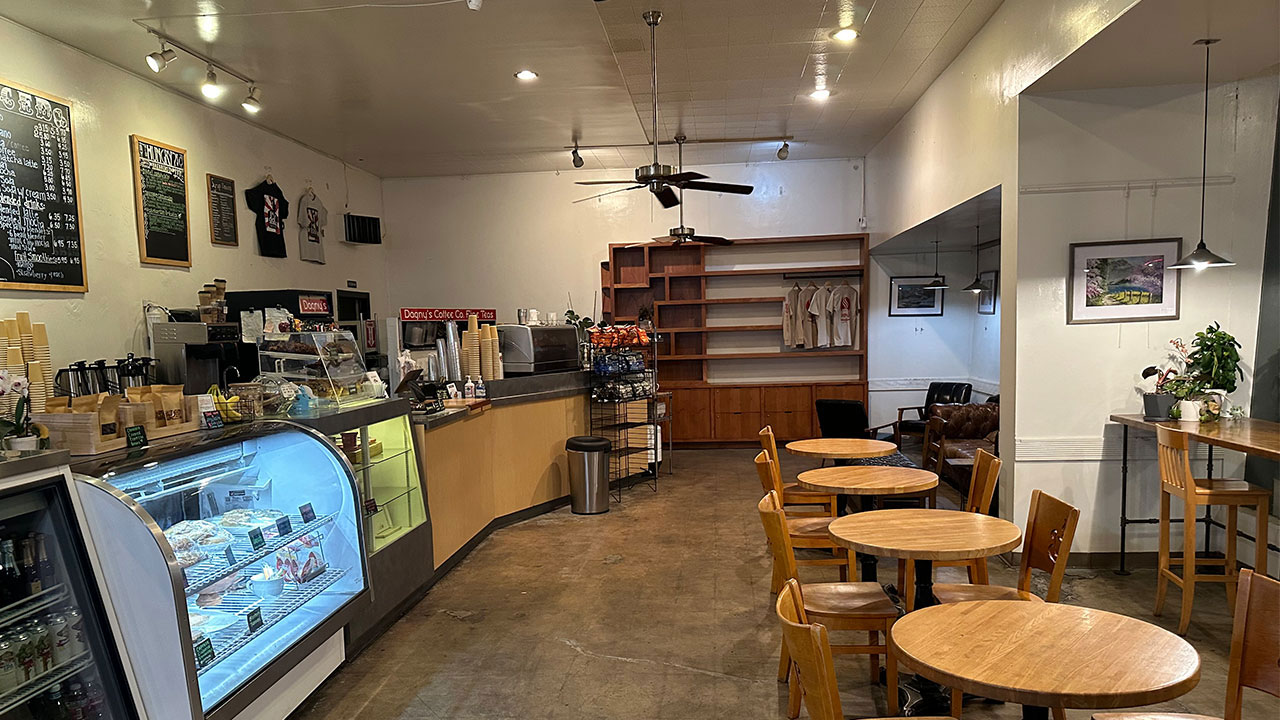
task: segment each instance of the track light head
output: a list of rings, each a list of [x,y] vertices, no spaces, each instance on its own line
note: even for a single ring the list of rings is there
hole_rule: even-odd
[[[208,66],[206,77],[201,86],[201,91],[204,96],[209,99],[215,99],[221,96],[223,89],[218,83],[217,76],[212,66]]]
[[[789,146],[788,142],[784,141],[781,147],[777,151],[776,155],[779,160],[786,160],[789,156]]]
[[[146,62],[148,66],[154,73],[158,73],[164,70],[172,61],[176,59],[176,53],[173,49],[165,48],[162,43],[161,50],[151,53],[146,56]]]
[[[580,168],[584,166],[585,162],[581,156],[577,147],[575,147],[571,152],[572,163],[575,168]]]
[[[258,97],[259,92],[257,86],[250,86],[249,93],[247,97],[242,102],[242,107],[247,113],[256,114],[262,109]]]

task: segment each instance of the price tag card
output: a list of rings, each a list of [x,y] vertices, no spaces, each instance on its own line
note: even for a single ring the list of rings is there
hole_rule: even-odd
[[[266,545],[266,541],[260,528],[252,528],[248,534],[249,540],[253,550],[256,552]]]
[[[206,636],[196,643],[194,647],[194,652],[197,666],[202,667],[207,666],[215,657],[215,653],[210,638]]]
[[[130,426],[125,429],[125,436],[127,440],[127,447],[132,448],[137,448],[146,447],[148,443],[146,433],[145,427],[141,425]]]
[[[224,553],[227,561],[228,565],[234,565],[237,561],[232,547],[229,544],[225,549]]]
[[[286,516],[276,520],[276,526],[279,536],[286,536],[292,533],[291,519]]]
[[[375,498],[370,498],[365,500],[363,505],[366,516],[376,514],[379,510],[378,504]]]
[[[299,507],[300,514],[304,524],[313,522],[317,518],[311,502],[303,505]]]
[[[225,426],[223,418],[220,411],[216,410],[206,411],[203,414],[206,428],[211,429],[217,429],[222,428]]]
[[[246,617],[249,634],[252,634],[262,628],[264,624],[261,607],[250,610]]]

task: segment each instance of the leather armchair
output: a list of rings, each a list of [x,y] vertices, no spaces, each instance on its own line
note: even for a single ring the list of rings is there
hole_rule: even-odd
[[[874,438],[868,427],[869,421],[865,406],[861,401],[842,399],[816,399],[815,407],[821,435],[825,438]]]
[[[940,472],[945,461],[950,458],[972,458],[980,448],[995,455],[998,435],[1000,406],[996,403],[972,403],[968,404],[941,404],[933,406],[933,416],[927,421],[922,463],[924,468]]]
[[[931,382],[927,391],[924,405],[898,408],[898,418],[894,425],[894,442],[900,446],[902,436],[924,437],[927,419],[933,412],[929,409],[938,404],[962,404],[969,403],[973,386],[969,383],[947,382]]]

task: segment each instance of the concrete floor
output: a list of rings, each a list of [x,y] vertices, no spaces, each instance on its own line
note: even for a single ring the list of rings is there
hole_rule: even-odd
[[[294,715],[292,720],[459,720],[477,718],[782,719],[786,688],[775,681],[779,636],[768,586],[770,571],[756,505],[761,493],[748,450],[678,451],[676,475],[662,477],[658,494],[639,485],[605,516],[575,516],[564,509],[497,532],[429,592],[426,598],[365,652],[338,671]],[[1202,655],[1202,676],[1198,688],[1160,709],[1222,716],[1231,625],[1222,588],[1209,586],[1198,592],[1188,639]],[[1162,619],[1150,616],[1155,584],[1154,571],[1137,571],[1125,578],[1108,571],[1071,571],[1064,585],[1063,601],[1125,614],[1174,628],[1179,590],[1170,588],[1170,609]],[[883,687],[868,684],[865,657],[836,657],[846,717],[875,717],[887,714]],[[1280,717],[1280,700],[1246,689],[1245,718]],[[965,708],[965,718],[1020,718],[1020,706],[974,703]],[[1013,585],[1016,573],[996,561],[992,568],[992,583]],[[836,580],[834,568],[804,568],[803,580]],[[783,467],[787,476],[816,465],[786,456]],[[882,581],[893,582],[893,564],[883,562]],[[1087,720],[1089,711],[1072,710],[1071,720]]]

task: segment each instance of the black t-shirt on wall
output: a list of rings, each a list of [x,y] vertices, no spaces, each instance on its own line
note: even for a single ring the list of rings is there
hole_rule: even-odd
[[[265,180],[256,186],[245,191],[245,196],[248,206],[256,216],[255,226],[261,256],[282,258],[287,257],[284,239],[285,221],[288,217],[289,203],[280,189],[275,183]]]

